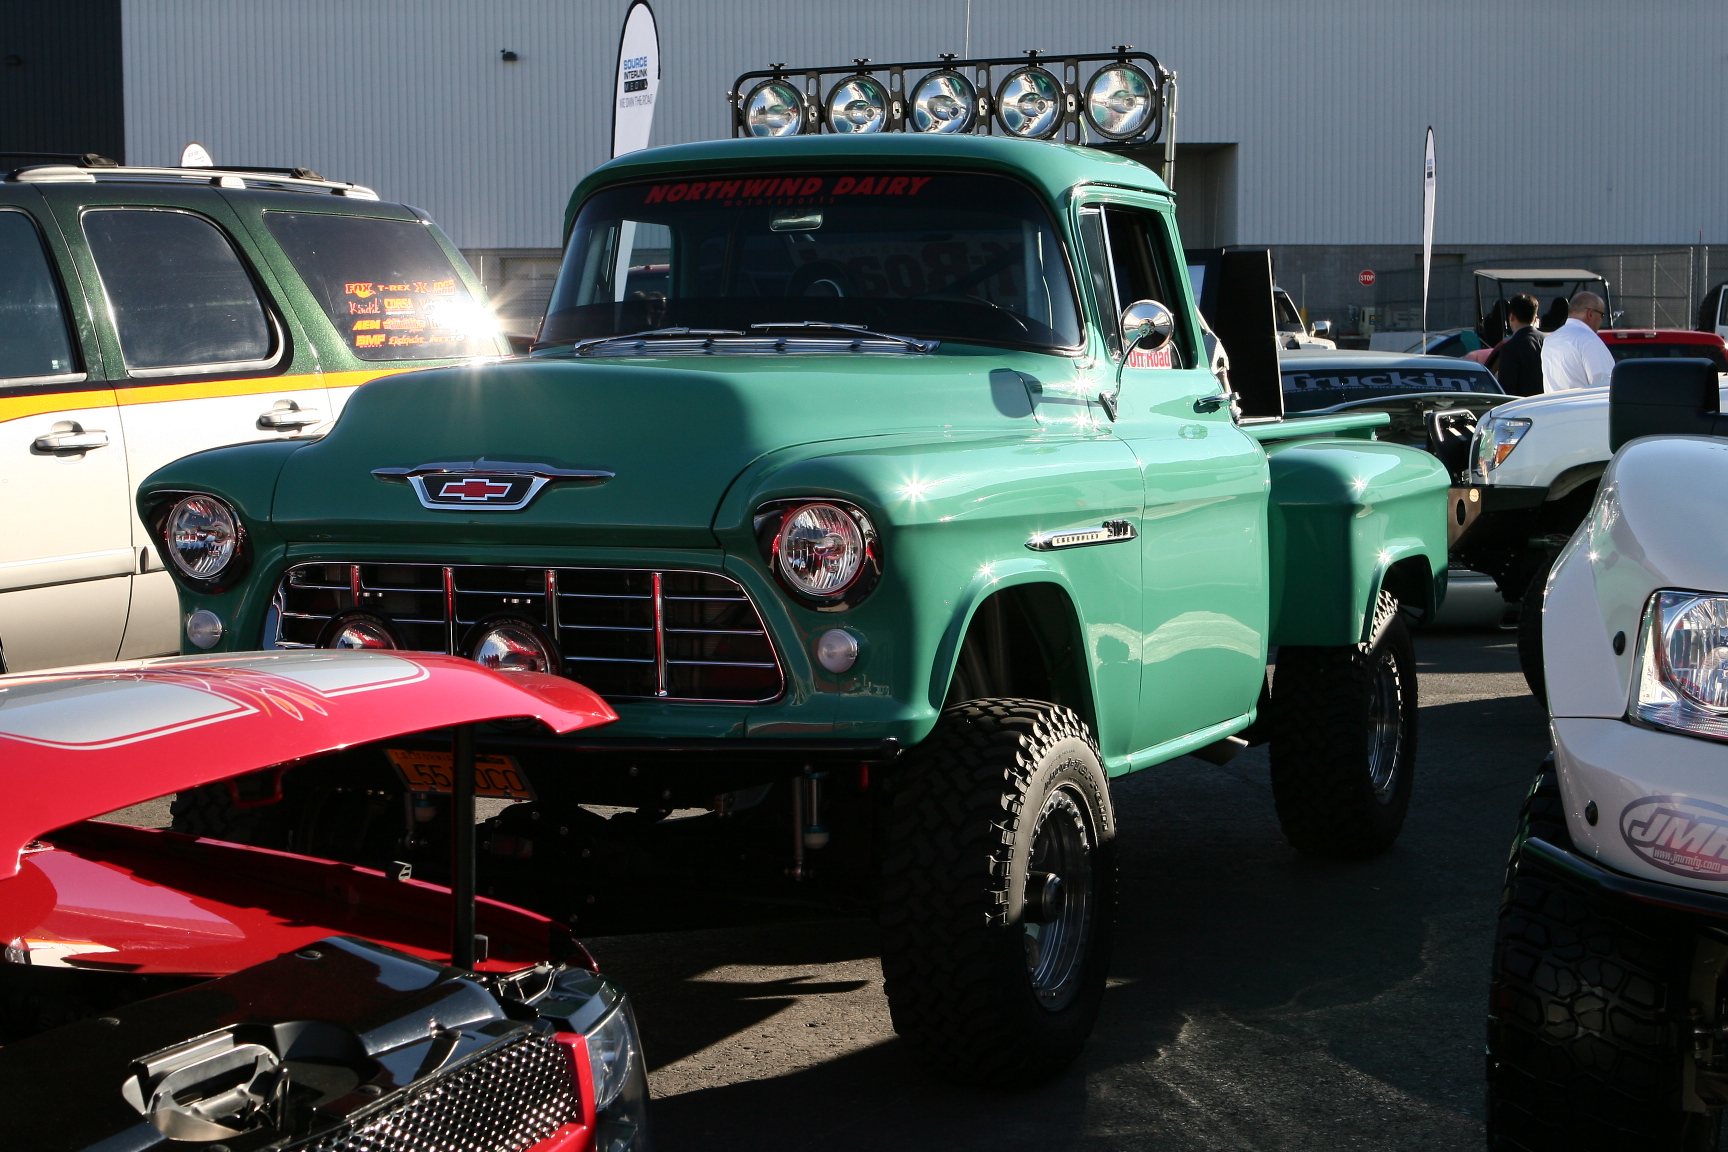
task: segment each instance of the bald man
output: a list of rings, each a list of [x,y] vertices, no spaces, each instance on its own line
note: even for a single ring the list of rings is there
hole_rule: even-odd
[[[1562,326],[1546,336],[1541,349],[1542,380],[1545,392],[1606,386],[1614,366],[1614,359],[1598,332],[1606,318],[1605,301],[1595,293],[1584,291],[1576,294],[1569,302],[1568,318]]]

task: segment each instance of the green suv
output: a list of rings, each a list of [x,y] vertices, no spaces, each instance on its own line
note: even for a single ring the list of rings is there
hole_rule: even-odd
[[[539,878],[541,901],[584,916],[678,860],[677,892],[693,904],[740,893],[771,901],[845,889],[878,909],[894,1025],[941,1072],[965,1080],[1009,1085],[1054,1074],[1080,1050],[1103,997],[1115,896],[1111,778],[1192,753],[1216,760],[1269,738],[1276,805],[1290,840],[1313,855],[1363,858],[1393,842],[1409,801],[1416,743],[1416,671],[1404,615],[1432,612],[1444,591],[1446,473],[1427,453],[1374,440],[1384,413],[1285,421],[1238,416],[1224,361],[1195,309],[1167,188],[1146,165],[1090,148],[968,135],[885,134],[717,141],[636,152],[597,169],[573,193],[564,266],[534,355],[502,364],[435,370],[367,383],[321,439],[218,449],[163,467],[144,484],[139,509],[176,561],[189,650],[324,647],[453,651],[503,669],[571,676],[605,695],[621,717],[600,736],[563,740],[526,728],[495,728],[485,740],[498,795],[524,798],[489,824],[491,874]],[[256,789],[258,807],[236,807],[242,792],[182,796],[179,826],[370,859],[410,854],[444,809],[436,740],[345,776]]]

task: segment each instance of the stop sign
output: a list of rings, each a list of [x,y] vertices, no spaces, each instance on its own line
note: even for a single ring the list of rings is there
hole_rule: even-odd
[[[1359,272],[1358,277],[1360,284],[1364,286],[1370,286],[1374,284],[1376,277],[1375,271],[1369,269],[1365,269]]]

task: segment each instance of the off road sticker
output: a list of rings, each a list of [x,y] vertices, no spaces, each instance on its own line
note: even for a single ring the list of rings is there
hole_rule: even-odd
[[[1619,828],[1626,843],[1635,854],[1656,867],[1674,874],[1713,881],[1728,881],[1728,808],[1685,797],[1654,795],[1635,800],[1622,811]]]

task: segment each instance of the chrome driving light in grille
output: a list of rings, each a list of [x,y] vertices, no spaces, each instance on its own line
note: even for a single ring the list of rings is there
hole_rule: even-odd
[[[264,643],[289,648],[318,647],[334,620],[359,612],[386,622],[403,649],[461,654],[525,670],[544,657],[558,671],[607,697],[754,703],[778,697],[783,683],[781,667],[766,628],[744,588],[727,576],[707,571],[393,563],[311,563],[291,567],[278,586],[275,627]]]

